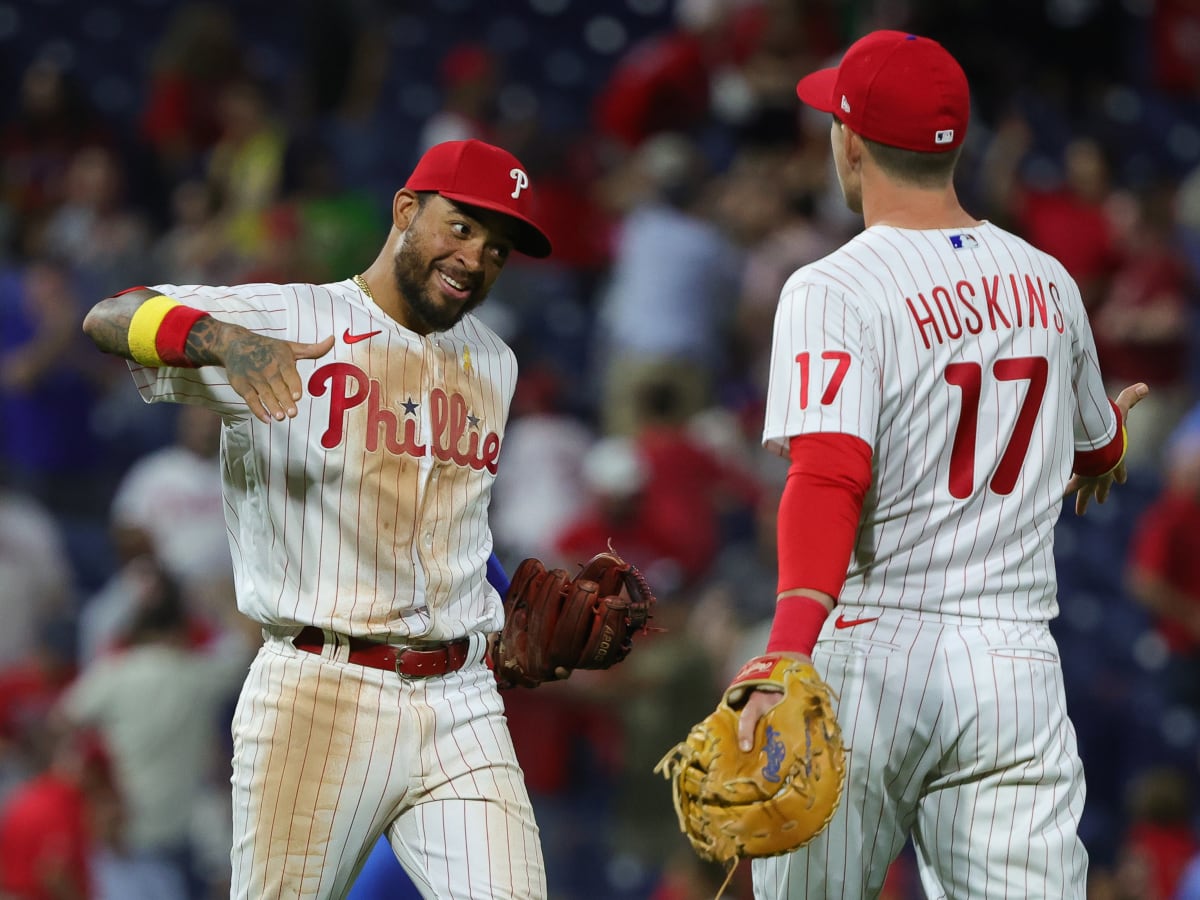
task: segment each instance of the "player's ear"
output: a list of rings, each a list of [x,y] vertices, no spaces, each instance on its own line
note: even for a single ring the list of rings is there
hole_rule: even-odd
[[[844,157],[852,171],[856,171],[861,168],[862,158],[865,152],[863,140],[858,134],[848,127],[843,126],[840,131],[844,143],[843,148]]]
[[[416,217],[420,209],[420,201],[418,197],[413,191],[406,189],[400,189],[393,198],[393,225],[399,232],[404,232]]]

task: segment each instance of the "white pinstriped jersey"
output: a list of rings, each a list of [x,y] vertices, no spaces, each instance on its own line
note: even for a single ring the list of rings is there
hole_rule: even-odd
[[[254,620],[273,625],[313,625],[346,634],[393,642],[411,636],[444,641],[472,632],[496,631],[502,624],[501,600],[484,578],[492,543],[486,512],[517,373],[515,354],[490,330],[471,315],[446,332],[420,336],[397,324],[349,280],[325,285],[157,286],[154,290],[259,333],[299,342],[316,342],[335,334],[335,347],[322,358],[297,362],[304,389],[296,418],[264,424],[251,414],[220,367],[153,369],[129,364],[145,400],[199,403],[223,414],[222,477],[239,609]]]
[[[784,286],[776,319],[764,435],[765,446],[785,455],[790,436],[833,431],[858,436],[873,448],[873,473],[841,602],[854,606],[889,607],[1010,620],[1048,620],[1057,614],[1052,534],[1076,452],[1104,447],[1115,437],[1116,421],[1104,391],[1090,328],[1075,283],[1056,260],[986,221],[972,228],[927,230],[872,226],[832,254],[797,271]]]

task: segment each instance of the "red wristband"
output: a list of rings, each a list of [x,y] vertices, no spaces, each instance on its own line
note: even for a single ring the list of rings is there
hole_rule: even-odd
[[[1099,477],[1112,471],[1123,460],[1127,446],[1127,435],[1122,414],[1119,407],[1110,398],[1109,403],[1116,417],[1117,423],[1116,435],[1110,443],[1103,447],[1089,451],[1076,451],[1072,467],[1073,473],[1087,477]]]
[[[810,656],[829,612],[823,603],[809,596],[788,596],[778,600],[774,617],[765,653],[796,652]]]
[[[179,304],[168,311],[162,321],[155,335],[155,349],[165,366],[194,368],[195,364],[186,355],[186,345],[188,334],[197,321],[209,315],[205,311]]]

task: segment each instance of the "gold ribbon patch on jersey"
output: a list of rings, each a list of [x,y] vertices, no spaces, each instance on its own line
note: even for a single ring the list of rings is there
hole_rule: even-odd
[[[469,346],[464,345],[463,349],[462,358],[463,371],[468,374],[472,373],[473,369]]]

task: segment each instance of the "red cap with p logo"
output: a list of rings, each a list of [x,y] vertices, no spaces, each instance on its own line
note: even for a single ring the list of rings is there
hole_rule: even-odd
[[[405,185],[407,189],[417,192],[432,191],[452,201],[501,213],[513,219],[519,225],[514,249],[529,256],[541,258],[551,254],[550,240],[534,219],[530,180],[526,170],[512,154],[501,148],[475,139],[440,143],[432,147],[422,156]]]

